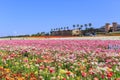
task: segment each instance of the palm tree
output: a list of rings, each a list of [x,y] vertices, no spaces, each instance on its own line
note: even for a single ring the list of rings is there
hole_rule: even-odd
[[[74,30],[75,29],[75,25],[73,25]]]
[[[77,24],[77,28],[79,28],[79,24]]]
[[[56,28],[56,32],[58,29],[59,28]]]
[[[89,25],[90,28],[92,25],[92,23],[87,24]]]
[[[66,28],[67,27],[64,27],[64,31]]]
[[[89,25],[85,24],[84,25],[87,31],[87,26]]]
[[[80,25],[81,30],[83,27],[83,25]]]
[[[64,27],[59,28],[62,30],[63,28]]]
[[[53,30],[53,29],[51,29],[50,33],[52,36]]]
[[[77,28],[80,30],[81,30],[81,27]]]
[[[60,31],[60,28],[57,29]]]
[[[67,25],[66,29],[69,30],[69,27]]]
[[[51,29],[51,33],[53,30],[54,29]]]

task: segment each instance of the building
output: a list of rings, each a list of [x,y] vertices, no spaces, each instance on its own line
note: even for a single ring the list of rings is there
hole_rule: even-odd
[[[99,29],[100,32],[107,32],[105,33],[113,32],[120,31],[120,24],[116,23],[118,22],[113,22],[112,25],[110,23],[106,23],[105,25],[100,28]]]
[[[73,31],[72,29],[72,35],[75,36],[79,36],[81,33],[82,32],[78,29],[74,29]]]

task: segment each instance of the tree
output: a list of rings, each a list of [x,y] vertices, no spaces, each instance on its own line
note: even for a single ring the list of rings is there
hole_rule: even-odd
[[[42,32],[40,33],[42,37],[43,36],[45,35],[45,32]]]
[[[77,28],[80,30],[81,30],[81,27]]]
[[[54,29],[51,29],[51,33],[53,30]]]
[[[79,28],[79,24],[77,24],[77,28]]]
[[[51,35],[49,33],[45,33],[46,37],[47,36]]]
[[[89,25],[90,28],[92,25],[92,23],[87,24]]]
[[[57,29],[60,31],[60,28]]]
[[[87,26],[89,25],[85,24],[84,25],[87,31]]]
[[[53,29],[51,29],[50,33],[52,36],[53,30]]]
[[[66,29],[69,30],[69,27],[67,25]]]
[[[56,32],[58,29],[59,28],[56,28]]]
[[[67,27],[64,27],[64,31],[66,28]]]
[[[83,25],[80,25],[81,30],[83,27]]]
[[[63,28],[64,27],[59,28],[62,30]]]
[[[75,29],[75,25],[73,25],[74,30]]]
[[[39,32],[35,35],[37,36],[40,36],[41,34]]]

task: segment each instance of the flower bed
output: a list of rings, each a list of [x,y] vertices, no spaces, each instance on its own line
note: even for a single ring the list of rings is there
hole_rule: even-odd
[[[120,50],[119,46],[120,42],[119,40],[113,40],[115,41],[109,40],[1,40],[0,43],[0,79],[5,80],[109,80],[115,80],[113,79],[119,80],[120,76]]]

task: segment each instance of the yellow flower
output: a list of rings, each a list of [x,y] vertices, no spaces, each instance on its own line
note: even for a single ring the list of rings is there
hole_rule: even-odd
[[[112,69],[108,67],[107,70],[108,71],[112,71]]]
[[[60,69],[60,73],[62,74],[66,73],[66,71],[62,69]]]
[[[15,65],[18,65],[20,63],[16,62],[15,61]]]
[[[28,58],[26,57],[24,58],[23,59],[24,62],[28,62]]]
[[[87,58],[86,60],[85,58],[83,62],[87,62]]]
[[[59,80],[64,78],[64,77],[60,75],[56,77],[58,78],[57,79]]]
[[[38,71],[35,71],[35,74],[38,74]]]
[[[8,66],[8,64],[4,64],[7,66]]]
[[[81,80],[80,77],[77,77],[77,80]]]
[[[31,64],[32,64],[32,62],[28,63]]]

